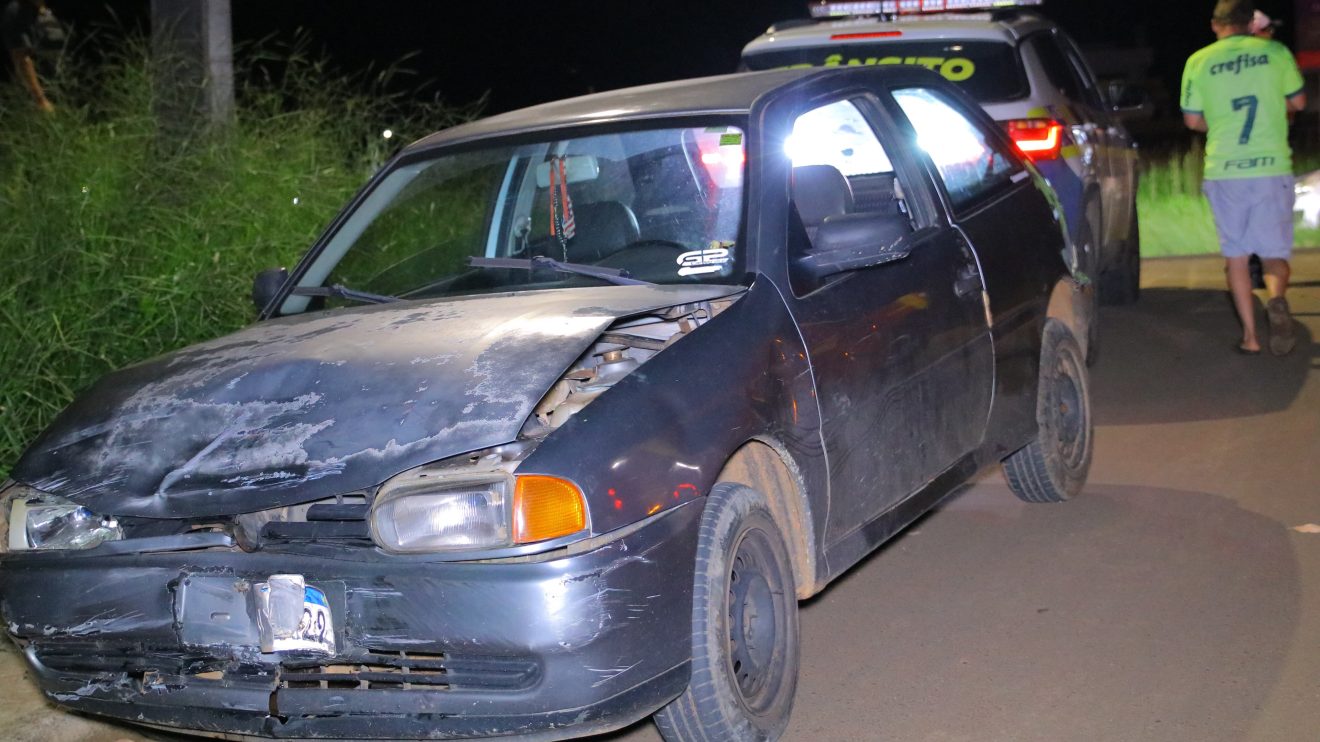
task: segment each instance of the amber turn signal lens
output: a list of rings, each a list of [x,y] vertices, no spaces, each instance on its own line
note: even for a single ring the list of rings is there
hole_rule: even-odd
[[[514,542],[520,544],[546,540],[579,532],[586,527],[586,512],[584,499],[580,491],[573,483],[556,477],[541,475],[526,475],[516,477],[514,501]]]

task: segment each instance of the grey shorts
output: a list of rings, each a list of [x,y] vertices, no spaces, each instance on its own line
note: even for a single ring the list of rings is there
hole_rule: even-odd
[[[1225,257],[1242,257],[1255,254],[1262,258],[1287,259],[1291,255],[1293,240],[1294,177],[1289,174],[1263,177],[1204,181],[1203,190],[1210,203],[1218,234],[1221,250]]]

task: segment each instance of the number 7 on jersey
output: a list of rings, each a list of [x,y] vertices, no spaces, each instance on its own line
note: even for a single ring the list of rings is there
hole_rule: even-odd
[[[1249,142],[1252,132],[1258,106],[1258,98],[1254,95],[1248,95],[1232,99],[1232,107],[1235,112],[1246,107],[1247,111],[1246,116],[1239,138],[1239,144],[1245,145]]]

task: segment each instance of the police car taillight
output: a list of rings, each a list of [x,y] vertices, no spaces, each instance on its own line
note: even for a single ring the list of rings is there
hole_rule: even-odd
[[[854,16],[898,15],[1004,9],[1013,7],[1042,5],[1043,0],[840,0],[818,0],[808,5],[812,18],[840,18]]]
[[[1022,153],[1030,159],[1035,160],[1055,159],[1061,153],[1064,125],[1055,119],[1020,119],[1005,122],[1005,127],[1010,137]]]

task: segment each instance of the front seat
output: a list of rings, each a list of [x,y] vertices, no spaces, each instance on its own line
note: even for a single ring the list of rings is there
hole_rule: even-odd
[[[617,200],[577,205],[574,210],[576,235],[567,244],[567,258],[570,263],[593,263],[637,241],[640,233],[636,217],[629,207]]]
[[[792,195],[800,218],[810,239],[814,240],[817,229],[828,218],[850,213],[854,206],[853,192],[847,179],[838,169],[830,165],[807,165],[793,168]]]

